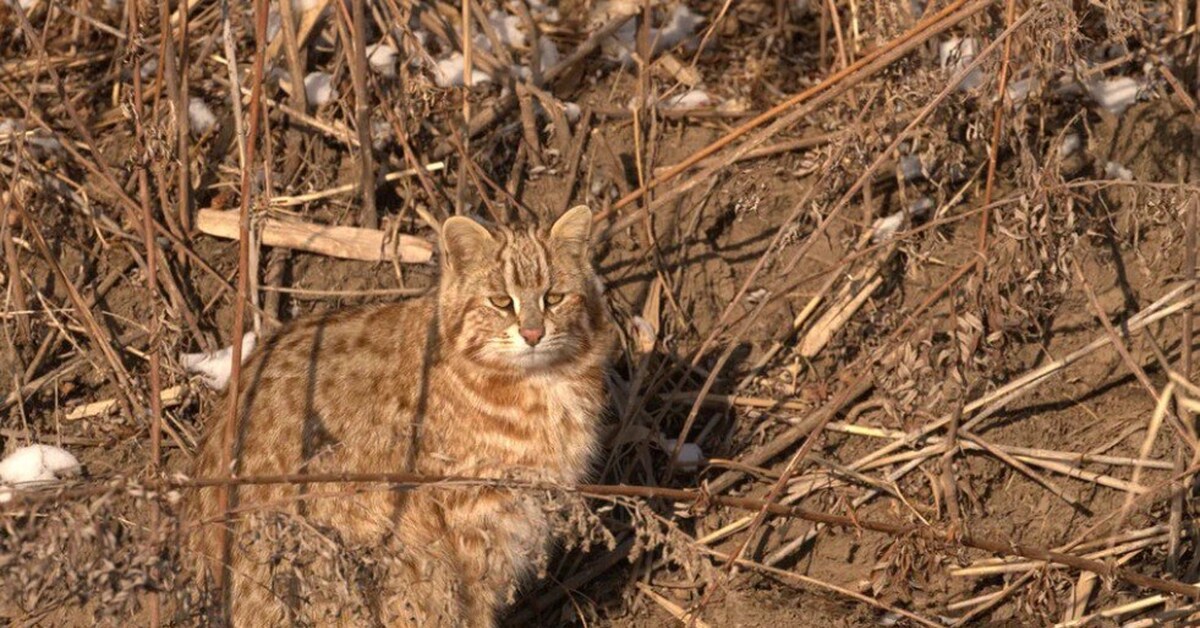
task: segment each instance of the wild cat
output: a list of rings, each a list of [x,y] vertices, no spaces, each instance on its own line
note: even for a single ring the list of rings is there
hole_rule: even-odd
[[[487,228],[466,217],[452,217],[443,223],[441,273],[436,291],[407,302],[337,312],[296,321],[262,345],[241,370],[236,476],[300,473],[405,471],[431,475],[529,479],[571,484],[585,478],[598,443],[598,428],[605,396],[604,371],[612,333],[589,255],[592,216],[582,205],[566,212],[547,230],[528,226]],[[529,491],[427,488],[405,491],[370,490],[317,498],[329,485],[238,486],[230,499],[237,513],[268,509],[292,513],[312,528],[396,558],[367,602],[369,618],[319,606],[296,589],[303,583],[273,574],[271,550],[257,545],[236,517],[230,523],[229,621],[238,626],[265,626],[297,621],[319,625],[489,626],[550,540],[545,512]],[[220,406],[193,468],[194,477],[219,476],[225,415]],[[204,525],[191,546],[212,574],[219,551],[214,525]],[[190,503],[189,522],[220,520],[215,491],[204,491]]]

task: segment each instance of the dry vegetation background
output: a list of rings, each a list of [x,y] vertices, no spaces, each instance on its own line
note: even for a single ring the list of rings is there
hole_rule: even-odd
[[[777,625],[1170,624],[1200,611],[1192,486],[1200,451],[1194,414],[1200,397],[1192,355],[1196,236],[1198,9],[1187,2],[976,0],[753,0],[497,2],[332,1],[286,3],[206,0],[23,0],[0,7],[0,439],[6,452],[31,443],[59,444],[85,463],[84,477],[24,488],[0,507],[0,619],[16,624],[195,623],[175,505],[202,480],[180,476],[221,397],[183,367],[181,355],[227,348],[242,330],[264,333],[310,312],[407,297],[432,284],[436,270],[435,224],[456,212],[500,221],[551,217],[580,202],[598,212],[596,254],[622,334],[598,484],[562,491],[564,545],[512,608],[511,625]],[[325,548],[278,521],[279,565],[335,593],[370,575],[371,548]],[[310,552],[341,552],[338,574],[307,574]],[[461,52],[485,81],[464,90]],[[456,490],[405,477],[399,490]],[[233,241],[244,215],[251,238]]]

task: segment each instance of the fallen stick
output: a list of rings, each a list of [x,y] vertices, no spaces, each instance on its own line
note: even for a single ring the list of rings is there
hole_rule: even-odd
[[[740,566],[749,568],[782,580],[802,583],[811,586],[819,587],[873,606],[887,612],[905,617],[924,626],[931,626],[936,627],[941,625],[928,620],[918,615],[897,607],[890,606],[874,598],[837,585],[797,573],[780,569],[750,560],[738,558],[735,562]],[[722,560],[729,560],[732,556],[702,546],[700,549]]]
[[[1102,618],[1110,618],[1141,611],[1166,602],[1170,599],[1167,595],[1158,594],[1115,607],[1111,607],[1071,621],[1056,624],[1055,628],[1060,628],[1089,625]],[[1168,625],[1166,624],[1153,624],[1149,625]]]
[[[871,278],[855,292],[847,292],[818,320],[799,343],[801,356],[805,358],[813,358],[819,353],[833,337],[865,303],[867,299],[883,284],[883,278],[877,273],[877,269],[873,269]]]
[[[992,445],[1008,453],[1026,457],[1078,464],[1089,463],[1120,466],[1131,466],[1140,465],[1144,467],[1169,471],[1175,469],[1172,462],[1161,460],[1142,460],[1137,458],[1023,447],[1008,445],[994,444]],[[830,431],[861,436],[892,439],[903,439],[908,435],[904,431],[835,422],[825,427]],[[928,444],[942,444],[941,437],[931,437],[924,441]],[[978,449],[967,442],[960,445],[968,449]]]
[[[260,220],[263,245],[307,251],[344,259],[378,262],[393,260],[388,248],[395,247],[400,263],[421,264],[431,261],[433,247],[429,242],[417,237],[401,234],[396,243],[386,244],[386,232],[377,230],[306,223],[285,222],[273,219]],[[197,228],[205,234],[228,239],[238,239],[238,212],[228,212],[201,208],[197,217]]]
[[[1030,569],[1048,567],[1043,561],[1020,561],[1014,562],[1005,560],[1001,562],[995,562],[979,561],[987,564],[973,564],[966,567],[949,569],[949,575],[955,577],[975,577],[986,576],[1023,571]],[[1155,536],[1137,540],[1109,549],[1104,549],[1084,554],[1082,558],[1093,559],[1101,559],[1143,550],[1148,547],[1167,543],[1169,538],[1169,532]]]
[[[119,405],[117,399],[108,399],[78,406],[67,411],[65,420],[72,421],[99,416],[103,415]],[[184,388],[181,384],[161,391],[160,399],[164,407],[178,405],[183,399]]]
[[[271,206],[292,206],[314,201],[345,193],[358,192],[361,188],[361,182],[354,182],[323,190],[292,196],[273,196],[270,200]],[[391,172],[383,177],[383,182],[393,182],[408,177],[417,176],[417,169],[408,169],[403,171]],[[433,162],[424,167],[427,172],[436,172],[444,169],[444,162]]]
[[[847,132],[843,130],[783,141],[751,150],[733,160],[735,163],[797,151],[815,148],[849,136]],[[723,162],[718,158],[709,158],[694,165],[693,168],[708,168]],[[653,172],[655,177],[660,177],[676,168],[675,165],[655,167]]]
[[[651,600],[673,616],[685,626],[693,626],[696,628],[710,628],[708,624],[682,607],[656,592],[649,586],[639,581],[635,586]]]
[[[828,422],[830,417],[842,411],[843,406],[832,403],[812,412],[800,423],[788,429],[760,448],[738,462],[751,466],[759,466],[775,457],[809,434],[813,430],[818,428]],[[729,470],[711,482],[708,488],[715,493],[723,492],[738,482],[744,474],[736,470]],[[855,383],[853,388],[845,398],[845,406],[865,394],[873,385],[873,380],[862,379]]]
[[[31,381],[27,382],[12,392],[0,402],[0,411],[4,411],[24,398],[33,394],[48,382],[71,374],[85,363],[81,358],[77,361],[69,362]]]
[[[1123,628],[1147,628],[1172,625],[1186,625],[1195,623],[1195,615],[1200,609],[1200,605],[1190,604],[1180,607],[1162,611],[1141,619],[1123,624]],[[1190,622],[1177,624],[1174,622],[1191,618]]]

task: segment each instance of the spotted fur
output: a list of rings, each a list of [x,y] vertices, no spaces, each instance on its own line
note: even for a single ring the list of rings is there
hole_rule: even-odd
[[[239,388],[240,422],[236,442],[238,476],[293,473],[409,471],[421,474],[535,479],[571,484],[585,477],[597,445],[597,428],[604,398],[603,372],[611,334],[588,254],[591,213],[580,206],[564,214],[548,231],[525,227],[487,229],[464,217],[450,218],[442,227],[442,275],[436,292],[411,302],[324,314],[295,322],[262,345],[242,370]],[[347,497],[303,499],[329,487],[278,485],[239,487],[230,500],[239,513],[266,508],[285,511],[348,542],[376,546],[396,561],[370,601],[371,621],[305,605],[272,572],[270,550],[246,538],[245,524],[232,520],[231,596],[233,625],[258,626],[321,616],[320,625],[489,626],[547,543],[549,534],[539,498],[514,491],[422,489],[403,492],[368,490]],[[196,459],[195,476],[219,476],[222,404]],[[212,524],[195,535],[193,547],[211,573],[213,557],[220,556]],[[202,492],[189,506],[193,521],[218,521],[215,492]],[[536,328],[543,334],[534,347],[519,332]]]

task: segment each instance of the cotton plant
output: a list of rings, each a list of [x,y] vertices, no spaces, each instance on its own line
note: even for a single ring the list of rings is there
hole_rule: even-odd
[[[15,491],[24,485],[36,485],[79,474],[82,468],[76,457],[64,449],[55,446],[40,444],[35,444],[18,448],[0,460],[0,503],[11,501]]]
[[[179,362],[187,373],[198,376],[203,383],[211,389],[221,391],[227,387],[232,373],[232,345],[213,352],[185,353],[180,355]],[[258,335],[253,332],[248,332],[243,337],[241,349],[241,362],[244,363],[250,356],[256,345]]]

